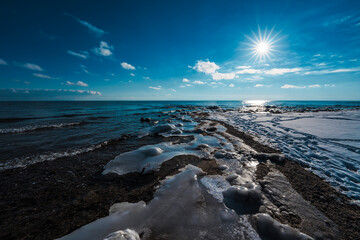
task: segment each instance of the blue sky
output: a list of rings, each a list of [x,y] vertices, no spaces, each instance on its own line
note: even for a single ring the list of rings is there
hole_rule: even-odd
[[[13,0],[0,2],[0,100],[234,100],[255,99],[278,100],[360,100],[360,1],[329,1],[242,1],[238,0],[216,1],[186,1],[103,1],[19,1]],[[268,41],[264,40],[268,47],[268,57],[260,57],[256,52],[257,45],[253,43],[260,36],[269,36]]]

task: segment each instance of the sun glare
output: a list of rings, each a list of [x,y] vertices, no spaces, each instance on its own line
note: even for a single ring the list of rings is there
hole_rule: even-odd
[[[264,42],[260,42],[262,43],[258,43],[256,47],[257,52],[260,54],[264,54],[268,52],[269,51],[269,47],[268,43]]]
[[[254,33],[253,31],[252,36],[253,37],[246,37],[252,42],[247,45],[250,45],[251,53],[253,59],[254,57],[256,62],[257,61],[263,62],[267,60],[271,60],[271,56],[274,51],[275,48],[274,43],[276,43],[279,39],[276,38],[278,34],[273,35],[273,28],[269,31],[266,29],[262,32],[259,27],[258,34]]]

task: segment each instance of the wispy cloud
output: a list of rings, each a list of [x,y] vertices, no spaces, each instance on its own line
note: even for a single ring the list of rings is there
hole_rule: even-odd
[[[76,82],[72,82],[68,81],[67,80],[66,85],[75,86],[89,87],[88,86],[88,84],[81,81]]]
[[[327,70],[328,69],[322,70],[308,71],[304,73],[305,75],[314,74],[323,74],[340,73],[354,72],[358,72],[360,71],[360,67],[356,67],[358,68],[343,68],[339,69]]]
[[[183,78],[182,82],[190,82],[187,78]]]
[[[120,63],[120,65],[121,65],[123,69],[130,70],[135,70],[135,67],[128,63],[124,62]]]
[[[216,72],[211,74],[213,75],[212,76],[213,80],[230,80],[235,78],[236,77],[235,73],[231,72],[232,73],[222,73]]]
[[[59,92],[78,93],[83,94],[98,95],[102,95],[101,92],[97,91],[87,90],[83,90],[65,89],[32,89],[24,88],[26,89],[16,88],[13,88],[9,89],[0,89],[1,90],[14,92],[12,93],[32,93],[45,92],[49,92],[49,93],[53,92],[57,93]]]
[[[198,80],[196,81],[194,81],[193,84],[202,85],[206,83]]]
[[[253,87],[264,87],[264,85],[262,84],[257,84]]]
[[[5,60],[1,59],[0,60],[0,65],[8,65],[8,64]]]
[[[103,41],[102,42],[101,40],[100,45],[98,48],[94,48],[93,51],[96,54],[102,56],[111,56],[113,53],[112,54],[113,46],[109,45],[107,42]]]
[[[293,88],[297,89],[306,88],[306,86],[298,86],[287,84],[284,85],[280,87],[284,89],[289,89]]]
[[[134,73],[130,73],[131,76],[135,76],[135,74]]]
[[[37,71],[44,71],[44,69],[39,66],[39,65],[31,63],[24,63],[26,64],[22,64],[18,65],[20,66],[27,69]]]
[[[251,66],[237,66],[236,69],[247,69],[251,68]]]
[[[235,85],[231,83],[230,85],[229,83],[229,87],[234,87]]]
[[[322,87],[318,84],[313,84],[315,85],[310,85],[307,87],[312,88],[318,88]]]
[[[87,51],[82,51],[79,53],[69,50],[68,49],[67,53],[74,56],[85,59],[87,59],[89,55]]]
[[[244,69],[236,72],[236,74],[257,74],[261,73],[261,70],[254,69],[248,68],[249,69]]]
[[[33,74],[33,75],[39,78],[50,79],[57,79],[59,78],[52,77],[48,75],[36,73]]]
[[[88,30],[91,30],[89,31],[93,33],[97,36],[100,37],[107,32],[105,32],[105,31],[97,27],[86,21],[80,19],[70,14],[66,13],[63,14],[71,17],[78,21],[79,23],[86,27],[87,27]]]
[[[265,74],[274,75],[282,75],[288,73],[297,73],[303,70],[302,68],[272,68],[274,69],[266,70],[264,72]]]
[[[150,86],[149,87],[150,89],[159,90],[163,89],[162,88],[160,85],[156,87]]]
[[[327,27],[334,26],[347,22],[350,18],[351,20],[351,16],[343,16],[338,18],[332,19],[324,23],[324,26]]]

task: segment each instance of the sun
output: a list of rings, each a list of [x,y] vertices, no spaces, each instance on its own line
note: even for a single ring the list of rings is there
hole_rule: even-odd
[[[253,37],[245,36],[252,42],[248,44],[250,47],[252,58],[255,58],[255,61],[264,62],[267,60],[271,60],[271,56],[275,50],[276,48],[275,44],[279,39],[277,38],[278,34],[273,34],[273,27],[269,32],[266,28],[265,31],[261,31],[259,26],[258,32],[256,35],[253,31],[252,36]]]
[[[256,49],[257,53],[260,54],[266,54],[269,50],[269,44],[266,42],[261,42],[257,44]]]

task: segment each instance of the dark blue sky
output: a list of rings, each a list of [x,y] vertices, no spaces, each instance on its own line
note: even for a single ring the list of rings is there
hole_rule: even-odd
[[[289,1],[210,1],[135,1],[3,1],[0,5],[0,100],[166,100],[231,100],[256,99],[279,100],[360,100],[360,1]],[[261,43],[266,45],[265,55],[258,49]],[[259,36],[269,36],[268,40],[258,41]]]

